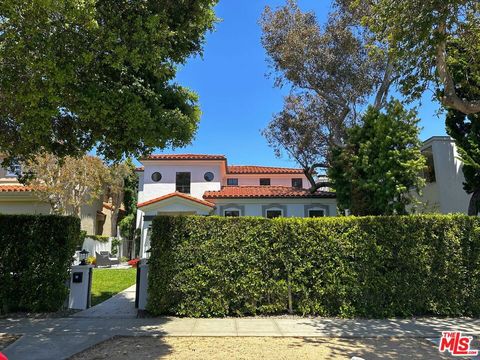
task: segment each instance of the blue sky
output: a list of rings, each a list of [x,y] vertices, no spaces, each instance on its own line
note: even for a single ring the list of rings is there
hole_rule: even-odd
[[[164,153],[199,153],[222,154],[227,156],[229,164],[248,164],[280,166],[296,166],[286,156],[281,159],[276,158],[260,132],[267,125],[273,114],[282,109],[283,97],[287,91],[273,87],[273,80],[266,77],[268,70],[265,52],[260,42],[261,31],[258,22],[265,5],[273,7],[283,4],[285,0],[257,0],[253,1],[221,0],[216,9],[217,16],[221,19],[214,32],[208,34],[203,56],[190,59],[178,72],[177,81],[195,91],[200,96],[200,105],[203,113],[197,135],[189,147],[174,150],[168,149]],[[445,135],[444,119],[436,116],[438,105],[430,100],[432,94],[426,94],[419,109],[419,115],[423,129],[421,135],[422,140],[434,135]],[[329,8],[329,1],[309,0],[299,0],[302,10],[314,10],[320,21],[325,21]]]

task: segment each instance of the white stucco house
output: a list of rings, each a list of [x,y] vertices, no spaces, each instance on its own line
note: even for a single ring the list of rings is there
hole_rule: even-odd
[[[462,162],[459,158],[458,151],[453,139],[448,136],[435,136],[426,140],[423,144],[421,150],[427,160],[427,170],[425,175],[426,185],[422,192],[422,196],[417,196],[422,204],[418,208],[417,212],[425,213],[429,213],[433,212],[446,214],[451,213],[462,213],[467,214],[469,202],[471,195],[466,193],[463,188],[464,178],[462,170]]]
[[[308,191],[309,183],[301,169],[260,166],[228,166],[226,156],[219,155],[183,154],[181,155],[152,155],[139,161],[144,166],[137,169],[139,177],[137,228],[141,230],[141,245],[140,256],[144,256],[150,246],[149,241],[151,222],[156,215],[193,215],[246,216],[260,216],[271,218],[282,216],[287,217],[306,217],[335,216],[337,212],[335,194],[327,189],[320,190],[313,194]]]

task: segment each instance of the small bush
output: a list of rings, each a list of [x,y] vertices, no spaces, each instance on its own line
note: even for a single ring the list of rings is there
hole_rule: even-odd
[[[149,268],[149,293],[148,310],[154,314],[168,314],[199,317],[238,315],[276,314],[290,312],[302,315],[353,317],[404,317],[416,315],[457,316],[480,316],[480,220],[476,217],[456,215],[425,215],[417,216],[364,217],[302,219],[294,218],[282,218],[271,220],[260,218],[182,217],[158,217],[153,222]]]
[[[66,284],[75,249],[79,242],[80,232],[80,222],[79,218],[48,215],[0,215],[0,312],[21,311],[56,311],[62,306],[68,294]]]

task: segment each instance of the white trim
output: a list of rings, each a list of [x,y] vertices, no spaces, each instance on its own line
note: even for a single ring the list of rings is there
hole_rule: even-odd
[[[314,208],[309,208],[308,211],[308,216],[309,218],[312,217],[310,214],[311,211],[321,211],[323,214],[322,218],[327,216],[326,212],[324,208],[316,207],[312,207]]]
[[[224,214],[228,211],[234,211],[238,212],[238,217],[242,216],[242,212],[241,209],[233,207],[230,207],[223,210],[223,214],[224,218],[226,215]]]
[[[269,218],[268,217],[268,212],[271,211],[280,211],[281,214],[280,217],[284,217],[284,210],[282,208],[276,207],[273,207],[265,209],[265,217]]]

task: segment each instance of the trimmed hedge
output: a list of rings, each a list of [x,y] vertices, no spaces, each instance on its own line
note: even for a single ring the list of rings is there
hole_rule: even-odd
[[[480,220],[476,217],[456,215],[419,215],[415,216],[324,218],[311,219],[283,218],[271,220],[261,218],[181,217],[157,217],[153,222],[149,268],[149,296],[147,308],[152,313],[199,317],[270,314],[291,312],[303,315],[382,318],[421,315],[454,316],[480,316]]]
[[[68,294],[68,290],[65,283],[69,276],[69,271],[74,253],[80,237],[80,222],[79,218],[48,215],[0,215],[0,312],[25,311],[37,312],[42,311],[56,311],[62,306]]]

